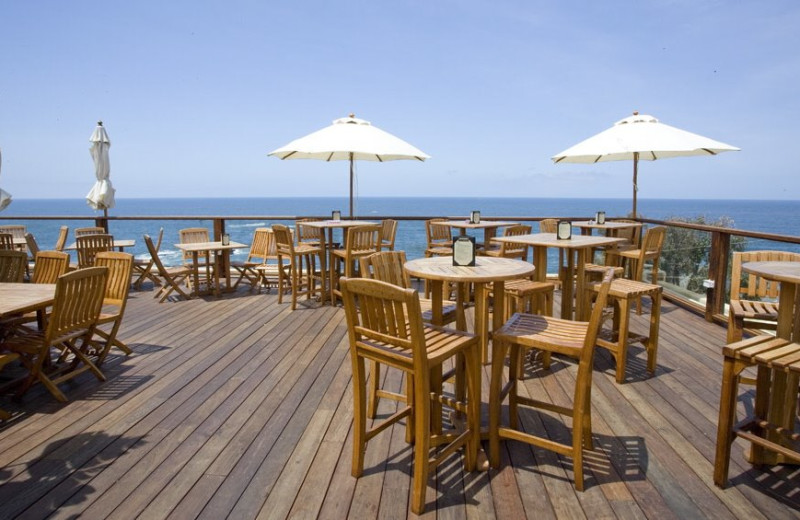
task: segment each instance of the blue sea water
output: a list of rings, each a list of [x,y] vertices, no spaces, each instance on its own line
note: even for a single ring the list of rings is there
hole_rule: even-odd
[[[582,217],[590,218],[598,210],[606,211],[608,217],[623,217],[631,211],[630,199],[497,198],[381,197],[359,197],[355,214],[363,218],[390,216],[467,216],[471,210],[480,210],[483,217],[501,216]],[[328,216],[333,209],[347,210],[348,200],[342,197],[324,198],[238,198],[194,199],[188,198],[118,199],[116,207],[109,212],[111,216],[290,216],[285,222],[292,225],[294,216]],[[800,201],[696,200],[640,199],[638,210],[641,217],[666,220],[672,217],[694,218],[702,215],[708,222],[726,216],[733,220],[733,227],[742,230],[800,236]],[[59,225],[66,224],[71,228],[94,225],[92,219],[102,213],[91,210],[82,199],[15,199],[2,216],[20,218],[12,220],[0,220],[0,225],[7,223],[24,223],[37,239],[42,248],[50,248],[55,242]],[[146,253],[141,236],[146,233],[154,237],[162,225],[166,231],[161,253],[166,264],[180,262],[180,252],[172,246],[178,239],[178,229],[185,227],[201,226],[212,227],[209,220],[186,221],[152,220],[120,220],[110,222],[110,230],[116,237],[137,239],[137,245],[131,252],[138,255]],[[397,247],[406,251],[410,259],[422,256],[425,246],[424,224],[420,221],[401,221],[398,230]],[[233,240],[249,244],[254,227],[270,225],[276,221],[255,218],[251,220],[227,222],[226,227]],[[794,250],[800,249],[790,244],[750,240],[746,249],[764,248]],[[86,216],[87,220],[63,222],[27,220],[25,216]],[[237,255],[242,258],[247,251],[238,251]]]

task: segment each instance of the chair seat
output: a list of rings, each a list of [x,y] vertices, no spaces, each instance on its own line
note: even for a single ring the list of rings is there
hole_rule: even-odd
[[[549,292],[554,290],[555,284],[551,282],[542,282],[524,279],[505,281],[505,290],[507,294],[523,298],[529,295],[544,292]]]
[[[444,300],[442,303],[442,320],[444,324],[456,321],[457,306],[455,302]],[[420,305],[422,312],[422,317],[424,321],[429,323],[433,320],[432,300],[428,299],[420,298]]]
[[[583,347],[583,342],[588,330],[589,322],[579,322],[533,314],[523,314],[515,313],[504,326],[492,335],[496,339],[515,342],[525,346],[537,348],[544,348],[550,351],[578,358]]]
[[[439,246],[441,247],[434,247],[426,249],[425,256],[443,256],[452,255],[453,251],[452,247]]]
[[[370,255],[376,253],[376,249],[364,249],[360,250],[351,250],[350,253],[351,256],[363,256]],[[331,251],[331,254],[335,256],[343,259],[347,258],[347,250],[343,249],[335,249]]]
[[[435,365],[450,357],[475,341],[475,336],[469,333],[431,325],[425,325],[423,329],[426,345],[426,355],[428,362]],[[369,351],[383,363],[398,368],[408,370],[413,368],[413,358],[411,349],[402,349],[390,344],[362,339],[359,348]]]
[[[615,266],[609,266],[590,263],[584,264],[584,270],[587,275],[602,278],[603,274],[609,269],[613,269],[615,278],[623,277],[624,273],[624,268]]]
[[[746,300],[731,300],[729,311],[733,315],[747,319],[773,321],[778,320],[778,304],[771,302],[754,301]]]

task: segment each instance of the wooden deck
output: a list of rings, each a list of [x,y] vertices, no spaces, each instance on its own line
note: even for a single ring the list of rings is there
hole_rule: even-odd
[[[291,310],[272,294],[251,295],[244,290],[224,298],[157,304],[148,292],[133,292],[120,336],[135,352],[131,357],[112,355],[104,368],[109,380],[101,384],[89,374],[62,386],[72,401],[62,406],[37,386],[20,403],[4,396],[0,404],[15,416],[0,426],[0,518],[212,518],[398,518],[412,515],[408,512],[411,456],[400,425],[376,438],[368,447],[365,476],[357,480],[350,476],[352,402],[346,328],[342,309],[328,306]],[[788,466],[756,470],[744,461],[742,440],[734,445],[730,487],[722,491],[713,485],[712,478],[724,330],[666,302],[663,309],[657,376],[650,378],[645,373],[643,349],[633,348],[626,385],[615,384],[611,358],[603,349],[598,352],[592,397],[595,450],[587,459],[587,491],[574,492],[570,459],[514,442],[506,445],[500,471],[464,473],[458,454],[429,481],[426,516],[432,518],[727,518],[800,518],[800,469]],[[568,402],[577,367],[558,361],[549,373],[530,367],[526,392]],[[524,413],[521,419],[526,428],[562,438],[569,432],[553,417]],[[402,381],[389,370],[385,384],[398,390]],[[395,405],[383,400],[381,413],[389,414]],[[753,402],[749,393],[742,398],[742,410]]]

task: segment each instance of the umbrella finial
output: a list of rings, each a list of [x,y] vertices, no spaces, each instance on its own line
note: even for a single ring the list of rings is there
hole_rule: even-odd
[[[102,121],[99,121],[97,122],[98,126],[103,126],[103,125]]]
[[[349,115],[350,118],[355,118],[354,112],[353,114],[352,111]]]
[[[633,113],[634,116],[639,115],[638,109],[637,111],[636,109]]]

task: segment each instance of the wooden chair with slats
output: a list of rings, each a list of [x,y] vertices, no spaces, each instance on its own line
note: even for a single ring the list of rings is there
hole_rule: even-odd
[[[515,313],[500,330],[494,332],[489,408],[489,460],[492,467],[498,467],[500,462],[500,439],[516,440],[572,457],[576,489],[582,492],[584,488],[583,467],[583,449],[593,449],[591,426],[591,392],[594,350],[613,273],[610,269],[604,277],[596,298],[589,322],[571,321],[533,314]],[[572,407],[561,406],[551,402],[545,402],[520,395],[520,371],[517,366],[522,358],[520,350],[532,348],[559,354],[578,360],[578,365]],[[572,417],[572,437],[569,445],[519,429],[518,405],[535,408]],[[507,396],[509,401],[508,413],[509,426],[500,425],[501,405]],[[507,384],[503,385],[503,373],[507,354],[510,361]]]
[[[404,251],[382,251],[360,259],[360,270],[362,277],[382,281],[403,288],[411,288],[410,279],[404,268],[406,260],[406,255]],[[370,365],[370,386],[368,395],[367,416],[372,419],[376,416],[379,399],[383,397],[405,402],[405,395],[380,389],[380,364],[374,359]],[[457,329],[466,330],[466,321],[464,315],[458,313],[456,302],[443,299],[442,306],[442,325],[458,322]],[[432,300],[421,298],[419,300],[423,321],[428,324],[433,322],[433,308]]]
[[[27,250],[25,244],[14,245],[13,242],[15,239],[23,243],[27,229],[25,225],[0,225],[0,235],[6,234],[10,234],[12,242],[10,249],[14,249],[23,251]],[[2,239],[0,239],[0,249],[2,249]]]
[[[302,244],[314,246],[320,246],[323,238],[322,234],[324,233],[323,229],[317,227],[304,225],[304,223],[311,222],[319,222],[321,219],[313,218],[303,218],[295,220],[296,239],[298,244]],[[334,247],[334,246],[328,243],[328,247]]]
[[[777,300],[780,290],[780,283],[763,278],[755,274],[743,273],[741,267],[743,263],[761,261],[789,261],[800,262],[800,253],[796,253],[780,251],[750,251],[746,252],[734,252],[732,262],[729,315],[728,316],[727,344],[742,340],[744,327],[765,330],[776,330],[779,305]]]
[[[441,218],[436,218],[425,221],[426,236],[427,242],[427,247],[425,253],[425,257],[438,256],[443,256],[452,255],[453,251],[452,249],[453,241],[451,227],[446,224],[447,219]]]
[[[635,250],[640,248],[641,242],[641,234],[642,226],[636,226],[617,230],[615,235],[616,237],[625,239],[625,242],[616,244],[607,248],[605,263],[609,266],[620,266],[621,260],[619,253],[625,251]],[[618,219],[613,222],[626,223],[636,223],[637,221],[626,219]]]
[[[154,286],[160,286],[161,284],[158,278],[153,272],[154,264],[154,260],[152,256],[148,256],[147,258],[134,258],[133,263],[133,273],[136,277],[133,283],[133,288],[140,291],[145,280],[151,280]],[[155,246],[156,254],[160,251],[164,233],[164,228],[161,226]]]
[[[96,346],[97,366],[102,365],[112,347],[117,348],[127,355],[132,353],[131,349],[121,341],[116,338],[123,319],[128,297],[133,261],[133,257],[130,253],[118,252],[101,252],[96,257],[95,266],[108,267],[108,275],[103,300],[103,309],[98,319],[93,342]],[[107,331],[99,327],[109,324],[111,329]]]
[[[95,256],[100,252],[113,251],[113,239],[112,235],[106,234],[90,234],[76,237],[76,248],[78,259],[78,268],[94,267]]]
[[[264,255],[264,262],[255,268],[260,278],[259,292],[261,286],[266,287],[268,291],[273,287],[277,289],[278,285],[278,279],[280,272],[280,268],[278,264],[277,246],[274,233],[271,228],[265,228],[268,232],[265,236],[266,241]]]
[[[174,291],[183,298],[188,300],[192,296],[180,286],[193,274],[193,269],[188,266],[165,267],[162,262],[154,245],[150,236],[145,233],[144,238],[145,244],[156,268],[159,276],[163,283],[154,296],[156,298],[160,297],[159,303],[163,303]]]
[[[69,228],[68,226],[61,226],[59,230],[59,234],[57,238],[56,242],[54,246],[54,250],[59,251],[63,251],[65,247],[68,238]]]
[[[552,276],[548,275],[549,281],[555,283],[556,287],[560,287],[560,280],[562,280],[566,268],[565,261],[564,250],[560,248],[558,250],[558,265],[557,274]],[[546,219],[542,219],[539,223],[539,233],[550,233],[557,234],[558,220],[550,218]]]
[[[394,251],[398,222],[392,219],[386,219],[381,222],[381,250]]]
[[[6,340],[3,345],[6,350],[17,353],[29,374],[19,390],[21,396],[35,381],[41,382],[59,402],[67,402],[67,398],[58,385],[87,371],[91,371],[98,380],[105,381],[105,377],[89,356],[90,342],[101,310],[108,269],[104,267],[92,267],[71,272],[61,276],[56,283],[54,303],[44,332],[33,332],[23,335],[14,336]],[[51,352],[59,353],[60,363],[52,363]]]
[[[15,353],[5,352],[0,352],[0,371],[6,365],[19,359],[19,355]],[[10,413],[4,409],[0,408],[0,420],[6,420],[12,417]]]
[[[324,295],[326,280],[326,273],[317,270],[317,266],[323,265],[321,255],[324,254],[320,246],[316,246],[305,243],[294,244],[291,232],[287,226],[275,223],[272,227],[276,244],[277,262],[279,271],[278,282],[278,302],[282,304],[285,287],[287,281],[291,292],[291,309],[296,310],[298,297],[303,296],[310,299],[317,294]]]
[[[262,274],[257,268],[267,262],[267,253],[270,241],[274,239],[271,228],[255,228],[249,252],[245,260],[241,261],[231,261],[229,265],[237,272],[238,277],[233,287],[238,288],[239,284],[245,281],[250,287],[250,291],[256,290],[260,290]]]
[[[6,250],[0,249],[0,283],[23,283],[27,265],[27,253],[16,250]]]
[[[41,251],[36,254],[35,267],[30,281],[35,284],[55,284],[60,276],[68,272],[69,266],[69,256],[67,253],[55,251]],[[31,312],[23,314],[7,317],[0,320],[0,329],[18,332],[24,327],[30,324],[37,324],[40,320],[36,312]]]
[[[208,229],[203,227],[195,227],[193,228],[186,228],[179,230],[179,242],[183,244],[210,242],[210,234]],[[214,259],[213,254],[208,251],[201,251],[197,253],[198,262],[197,267],[199,271],[198,276],[204,279],[205,275],[214,265]],[[182,255],[183,261],[183,265],[194,269],[193,252],[187,251],[183,251]],[[194,278],[190,277],[185,280],[190,286]],[[192,288],[192,290],[197,290],[200,288]]]
[[[99,234],[107,234],[106,228],[94,226],[96,227],[90,227],[76,228],[74,231],[75,238],[77,239],[82,236],[94,235]]]
[[[418,292],[376,280],[342,278],[341,283],[348,330],[353,378],[353,429],[352,476],[359,477],[363,474],[365,455],[370,440],[396,422],[405,418],[413,445],[413,471],[411,497],[411,511],[417,514],[424,513],[428,476],[461,447],[465,453],[465,470],[475,470],[480,436],[480,349],[478,338],[472,334],[426,325],[422,321]],[[365,362],[373,360],[403,371],[407,376],[407,403],[384,421],[368,428],[366,413],[367,404]],[[455,364],[463,371],[463,377],[457,377],[456,397],[466,395],[466,399],[453,398],[441,394],[441,390],[431,377],[432,372],[439,371],[444,363],[455,358],[462,360]],[[465,428],[431,432],[432,411],[443,405],[453,408],[456,413],[466,415]],[[438,448],[432,455],[431,448]]]
[[[528,258],[528,245],[520,243],[504,242],[500,242],[499,247],[487,249],[483,252],[487,256],[525,260]],[[526,235],[531,233],[531,226],[518,224],[506,227],[503,231],[503,237]]]
[[[331,288],[331,302],[335,303],[337,298],[342,296],[337,282],[343,276],[350,278],[359,276],[358,263],[361,258],[374,254],[380,250],[380,236],[381,228],[377,225],[359,225],[347,229],[344,249],[335,249],[331,251],[331,263],[329,273],[329,277]]]
[[[18,250],[14,242],[14,238],[12,234],[8,233],[0,233],[0,250]]]

